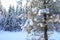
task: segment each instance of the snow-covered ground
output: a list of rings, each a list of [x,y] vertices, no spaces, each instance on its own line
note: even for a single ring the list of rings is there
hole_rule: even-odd
[[[60,32],[53,31],[55,32],[49,36],[49,40],[60,40]]]
[[[8,32],[0,31],[0,40],[26,40],[27,34],[26,32]],[[60,33],[58,33],[54,31],[54,33],[49,36],[49,40],[60,40],[60,35],[59,37]]]
[[[0,32],[0,40],[26,40],[27,33],[25,32]]]

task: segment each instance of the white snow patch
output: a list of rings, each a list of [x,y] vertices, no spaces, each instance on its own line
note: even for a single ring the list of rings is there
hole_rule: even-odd
[[[0,31],[0,40],[26,40],[28,33],[24,31],[18,32],[10,32],[6,31],[8,32],[2,31]],[[59,37],[60,34],[60,33],[59,33],[55,31],[54,30],[53,35],[52,33],[49,37],[49,40],[60,40],[60,35]],[[35,38],[39,38],[36,36],[30,36],[30,38],[34,37]]]
[[[49,40],[60,40],[60,35],[59,37],[60,33],[56,32],[54,32],[54,33],[50,35]]]
[[[26,40],[26,37],[27,33],[25,32],[3,32],[5,31],[1,32],[0,30],[0,40]]]

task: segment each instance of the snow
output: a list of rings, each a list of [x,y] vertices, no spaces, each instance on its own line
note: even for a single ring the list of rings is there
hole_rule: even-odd
[[[45,13],[49,14],[49,9],[47,8],[45,9],[41,9],[40,8],[39,13]]]
[[[50,35],[49,40],[60,40],[60,35],[59,37],[60,33],[54,31],[54,33]]]
[[[22,31],[20,32],[10,32],[6,31],[8,32],[2,31],[0,31],[0,40],[26,40],[27,36],[27,32]],[[54,32],[54,33],[49,36],[49,40],[60,40],[60,35],[59,37],[60,34],[60,33],[59,33],[55,31]],[[36,36],[35,38],[37,38]]]
[[[29,19],[25,21],[27,22],[23,25],[19,25],[23,27],[20,27],[24,30],[25,27],[28,27],[28,25],[33,26],[33,22],[32,19]]]
[[[26,38],[27,33],[25,32],[0,32],[0,40],[25,40]]]
[[[55,2],[56,2],[56,0],[52,0]]]

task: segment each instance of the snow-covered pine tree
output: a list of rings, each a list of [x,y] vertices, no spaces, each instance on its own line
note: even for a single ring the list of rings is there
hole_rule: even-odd
[[[55,3],[54,0],[28,0],[30,1],[27,0],[26,7],[28,8],[25,10],[29,10],[27,12],[27,19],[28,17],[27,21],[28,20],[26,25],[24,27],[28,33],[30,33],[34,32],[34,34],[33,35],[35,35],[35,37],[33,36],[32,39],[26,39],[29,40],[48,40],[47,36],[48,38],[47,34],[48,36],[47,31],[48,30],[50,29],[51,30],[50,28],[52,28],[53,30],[54,26],[53,27],[49,26],[51,27],[46,27],[50,25],[47,24],[52,23],[53,23],[53,22],[55,18],[54,17],[56,16],[53,15],[55,11],[53,10],[57,8],[58,7],[54,8],[55,5],[53,4]],[[39,32],[44,31],[44,38],[46,39],[41,39],[41,34],[40,36],[41,33]],[[37,38],[35,38],[36,37],[37,35]],[[45,14],[44,15],[44,13],[45,13]],[[33,23],[33,24],[32,25],[32,23]],[[45,36],[45,34],[46,34],[46,35]]]
[[[25,15],[26,11],[24,7],[22,5],[22,1],[24,0],[20,0],[16,3],[18,3],[16,10],[17,16],[17,20],[19,23],[19,24],[21,27],[22,29],[22,27],[25,23],[26,20]]]
[[[0,1],[0,23],[1,24],[2,14],[1,16],[2,12],[3,14],[2,7],[1,0]],[[1,25],[0,24],[0,30],[2,29]]]
[[[9,31],[7,30],[11,31],[14,30],[15,25],[16,21],[15,16],[16,18],[15,14],[15,10],[14,7],[10,6],[8,11],[7,18],[6,26],[5,30]]]
[[[0,30],[4,30],[6,19],[5,21],[6,17],[6,11],[4,7],[2,6],[1,1],[1,0],[0,1]]]

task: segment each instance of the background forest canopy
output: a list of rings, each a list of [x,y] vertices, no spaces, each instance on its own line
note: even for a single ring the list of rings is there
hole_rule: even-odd
[[[21,0],[20,0],[17,2],[17,6],[15,10],[14,6],[11,6],[10,4],[8,11],[6,11],[6,10],[1,3],[1,0],[0,3],[0,30],[9,31],[21,31],[23,29],[29,32],[38,30],[42,30],[43,32],[44,22],[43,24],[44,19],[43,14],[43,10],[45,10],[44,7],[43,0],[26,0],[25,4],[26,5],[22,6],[23,1]],[[48,18],[47,16],[47,20],[48,30],[54,30],[59,31],[60,29],[59,25],[60,27],[60,0],[46,0],[46,10],[48,10],[44,12],[47,12]]]

